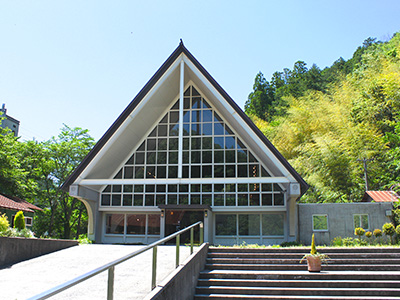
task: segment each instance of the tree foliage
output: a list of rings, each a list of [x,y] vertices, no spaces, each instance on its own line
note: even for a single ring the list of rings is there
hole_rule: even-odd
[[[59,135],[47,141],[39,142],[34,140],[21,142],[10,131],[1,129],[0,140],[0,193],[20,197],[42,208],[44,211],[35,213],[34,230],[37,235],[46,235],[59,238],[77,238],[85,231],[87,220],[87,214],[85,206],[78,200],[69,196],[67,192],[61,190],[61,186],[67,178],[83,159],[94,145],[94,141],[86,129],[72,128],[64,125]]]
[[[247,109],[254,100],[251,96],[247,102],[246,111],[266,135],[310,185],[310,189],[301,200],[309,202],[337,202],[360,201],[364,192],[364,172],[362,160],[368,159],[368,176],[371,190],[386,189],[400,181],[400,36],[396,33],[391,40],[385,43],[369,38],[355,52],[352,58],[346,62],[342,57],[334,62],[332,66],[321,71],[317,66],[313,65],[309,70],[303,62],[297,62],[292,70],[274,73],[271,80],[273,89],[270,93],[275,97],[270,108],[267,104],[268,119],[264,112]],[[257,99],[263,99],[261,94]],[[264,85],[270,84],[265,80]]]

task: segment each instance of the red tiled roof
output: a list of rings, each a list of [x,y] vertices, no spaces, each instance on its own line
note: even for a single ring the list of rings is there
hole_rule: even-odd
[[[35,210],[42,210],[42,209],[20,198],[7,196],[0,194],[0,208],[3,208],[15,210],[19,210],[27,212],[32,212]]]
[[[400,199],[397,193],[392,191],[367,191],[364,196],[363,199],[363,201],[367,201],[368,195],[373,201],[378,202],[395,202],[399,200]]]

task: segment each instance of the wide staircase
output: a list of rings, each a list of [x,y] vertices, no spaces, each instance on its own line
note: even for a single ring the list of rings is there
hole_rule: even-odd
[[[400,248],[326,248],[317,251],[329,255],[327,264],[323,265],[320,273],[308,273],[306,263],[299,263],[304,254],[309,252],[309,248],[259,248],[251,249],[210,247],[206,264],[205,270],[201,272],[196,289],[195,300],[206,299],[327,299],[331,300],[342,299],[360,300],[365,299],[379,299],[383,300],[394,299],[400,299]]]

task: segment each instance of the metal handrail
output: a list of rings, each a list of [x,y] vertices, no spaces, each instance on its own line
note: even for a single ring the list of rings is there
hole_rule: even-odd
[[[132,258],[148,250],[153,248],[152,284],[152,290],[155,286],[156,268],[157,246],[166,242],[176,237],[176,268],[179,264],[179,253],[180,235],[189,230],[191,231],[191,255],[193,252],[193,246],[194,242],[193,239],[194,227],[199,226],[200,228],[200,244],[203,244],[204,239],[203,226],[203,222],[200,221],[166,237],[140,249],[134,252],[100,267],[75,278],[28,299],[26,300],[37,300],[46,299],[74,286],[107,270],[108,270],[108,279],[107,300],[113,300],[114,276],[114,272],[115,266]]]

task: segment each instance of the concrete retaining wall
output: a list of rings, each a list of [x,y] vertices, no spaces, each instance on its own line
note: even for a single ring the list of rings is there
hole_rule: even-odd
[[[178,299],[183,300],[192,300],[194,296],[199,274],[204,268],[208,251],[209,243],[202,245],[200,249],[195,253],[187,258],[185,262],[179,266],[161,283],[148,295],[146,296],[145,300],[174,300]]]
[[[314,232],[315,236],[315,240],[318,245],[329,245],[334,238],[339,236],[343,238],[348,237],[355,238],[354,231],[354,222],[353,216],[356,214],[367,214],[369,219],[369,230],[372,231],[375,229],[381,229],[384,223],[390,222],[390,218],[386,216],[386,211],[391,211],[392,207],[392,203],[372,203],[363,202],[359,203],[340,203],[300,204],[298,205],[299,221],[299,238],[300,242],[306,245],[310,245],[311,241],[311,237]],[[312,221],[313,215],[328,215],[328,230],[324,231],[314,231]]]
[[[4,237],[0,237],[0,267],[13,264],[45,254],[57,251],[63,249],[78,245],[78,241],[70,240],[37,239],[31,238]]]

